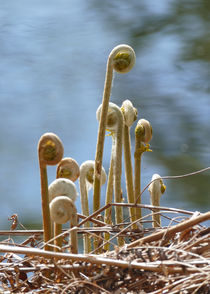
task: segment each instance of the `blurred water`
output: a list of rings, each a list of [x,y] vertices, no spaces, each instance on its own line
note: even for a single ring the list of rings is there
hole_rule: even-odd
[[[40,222],[41,214],[39,172],[36,147],[40,136],[45,132],[55,132],[63,142],[66,156],[74,157],[80,164],[87,159],[94,159],[98,124],[95,117],[95,111],[101,102],[107,57],[112,48],[121,43],[130,44],[136,50],[137,59],[135,68],[126,75],[115,75],[111,101],[120,105],[128,97],[138,109],[140,117],[148,119],[153,126],[154,136],[151,144],[153,152],[143,157],[143,186],[151,179],[153,173],[164,175],[176,175],[194,171],[210,165],[210,143],[209,139],[210,129],[210,90],[209,83],[210,73],[209,68],[210,54],[209,35],[210,21],[207,13],[210,5],[205,1],[116,1],[84,1],[80,0],[42,1],[35,0],[6,1],[0,0],[0,130],[1,134],[0,149],[0,176],[1,222],[4,228],[8,228],[7,217],[17,212],[22,222]],[[179,180],[167,181],[167,191],[160,201],[162,205],[193,210],[208,211],[210,202],[209,173]],[[111,138],[107,138],[104,157],[104,167],[108,170]],[[55,168],[51,167],[49,171],[49,183],[55,178]],[[147,191],[143,197],[143,203],[149,203],[149,196]],[[76,205],[80,211],[79,199]],[[125,185],[123,178],[123,190]]]

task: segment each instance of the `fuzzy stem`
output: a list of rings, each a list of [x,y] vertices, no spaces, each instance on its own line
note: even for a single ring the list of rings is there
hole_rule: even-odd
[[[111,131],[113,141],[112,148],[112,154],[111,158],[113,158],[114,171],[114,190],[115,202],[119,203],[122,202],[121,187],[122,160],[122,154],[123,132],[123,127],[124,123],[123,116],[121,109],[115,104],[110,102],[108,111],[107,122],[106,126],[109,131]],[[115,207],[115,218],[116,224],[124,223],[123,222],[123,218],[122,207]],[[119,246],[121,246],[125,243],[122,237],[118,237],[118,242]],[[97,111],[97,117],[100,118],[101,112],[101,106],[100,106]]]
[[[109,173],[107,186],[106,195],[106,205],[110,203],[112,203],[113,195],[114,174],[114,158],[115,142],[115,138],[113,135],[112,142],[112,151],[110,163]],[[112,222],[112,218],[111,213],[112,211],[112,207],[110,207],[105,210],[105,214],[104,219],[105,223],[112,225],[111,224]],[[106,232],[104,237],[107,242],[110,238],[110,234]],[[110,247],[110,243],[106,243],[105,247],[104,245],[104,250],[108,251]]]
[[[54,239],[54,245],[57,247],[54,247],[54,251],[56,252],[60,252],[59,247],[61,250],[62,246],[63,237],[62,239],[62,237],[58,237]],[[54,223],[54,237],[59,236],[62,232],[62,224],[60,224]]]
[[[150,193],[151,205],[158,207],[160,206],[160,200],[161,196],[165,191],[166,187],[163,183],[162,179],[161,178],[158,174],[154,174],[152,178],[152,182],[149,187],[148,189]],[[153,227],[161,227],[161,219],[159,211],[161,211],[157,208],[152,210]]]
[[[157,209],[154,209],[153,212],[152,217],[153,221],[153,225],[154,229],[156,227],[161,227],[161,221],[160,214],[156,212],[158,212],[161,210]],[[159,201],[155,204],[152,205],[157,206],[161,205],[160,204]]]
[[[116,135],[116,153],[115,157],[114,176],[114,188],[115,202],[117,203],[121,203],[122,201],[121,181],[122,167],[122,153],[123,133],[123,116],[121,116],[122,120],[118,122],[118,129]],[[116,218],[116,224],[123,223],[123,214],[122,207],[116,207],[115,212],[116,210],[115,220]],[[118,243],[119,247],[124,245],[124,240],[121,236],[118,239]]]
[[[81,202],[82,214],[86,216],[89,216],[89,210],[88,195],[86,181],[85,177],[81,174],[80,179],[80,186]],[[91,242],[89,238],[89,235],[85,234],[84,238],[83,239],[84,253],[86,254],[90,252],[91,252]],[[90,225],[89,221],[88,223],[87,221],[84,227],[89,227]]]
[[[81,201],[82,211],[83,215],[88,216],[89,216],[89,211],[88,194],[88,190],[93,186],[93,182],[94,170],[95,162],[92,160],[88,160],[83,163],[80,167],[80,180],[79,178],[80,186],[80,191]],[[92,250],[91,245],[91,241],[89,237],[89,234],[85,234],[83,239],[84,247],[84,253],[88,253]],[[103,167],[102,166],[101,185],[105,184],[106,178],[106,173]],[[89,227],[91,223],[87,222],[84,227]],[[97,244],[95,242],[94,245],[96,249]]]
[[[152,211],[153,227],[160,227],[161,225],[161,221],[159,212],[158,214],[157,212],[161,211],[158,209],[153,209]],[[160,206],[160,191],[154,190],[153,191],[151,195],[151,205],[156,206]]]
[[[125,167],[126,185],[128,200],[129,203],[134,203],[134,196],[133,173],[131,155],[131,148],[130,131],[129,133],[130,128],[126,125],[124,123],[124,155]],[[136,213],[136,209],[134,208],[129,208],[129,212],[131,221],[134,222],[136,219],[135,215]],[[133,224],[133,229],[135,229],[137,228],[136,223],[134,226]]]
[[[77,215],[76,213],[72,215],[71,224],[71,228],[75,227],[75,229],[70,232],[71,248],[71,253],[73,254],[77,254],[78,252],[78,239],[77,232],[76,228],[78,224],[78,220]]]

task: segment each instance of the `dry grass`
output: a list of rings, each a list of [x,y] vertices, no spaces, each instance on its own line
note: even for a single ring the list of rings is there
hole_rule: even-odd
[[[122,226],[106,225],[101,221],[97,220],[97,216],[110,206],[103,207],[89,217],[80,222],[76,229],[80,239],[85,233],[92,237],[98,236],[101,249],[104,245],[104,233],[109,232],[111,237],[110,241],[111,245],[118,236],[125,238],[126,246],[120,248],[113,245],[113,251],[98,254],[92,253],[87,255],[81,254],[71,254],[68,244],[69,229],[62,232],[65,239],[63,251],[59,253],[43,250],[43,231],[14,230],[8,231],[0,231],[0,236],[4,235],[8,238],[0,243],[1,260],[0,267],[1,293],[117,293],[203,293],[210,293],[210,228],[205,226],[201,223],[210,219],[210,212],[202,213],[160,207],[163,223],[167,222],[167,226],[153,229],[151,219],[152,205],[139,205],[148,213],[137,222],[138,230],[132,230],[132,223],[125,219],[123,225],[124,229],[119,230]],[[17,235],[23,235],[24,241],[18,244],[14,241]],[[82,225],[88,220],[92,222],[92,227],[83,229]],[[128,209],[129,204],[112,204],[124,206],[124,210]]]

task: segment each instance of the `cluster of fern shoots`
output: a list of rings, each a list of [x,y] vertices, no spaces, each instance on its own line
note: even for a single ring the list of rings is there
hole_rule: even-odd
[[[132,165],[131,143],[130,134],[130,128],[137,118],[137,110],[130,100],[125,100],[120,107],[109,101],[112,87],[113,72],[126,73],[130,71],[135,63],[135,52],[129,45],[119,45],[112,50],[109,56],[107,64],[107,69],[102,103],[98,108],[96,113],[99,124],[98,135],[95,160],[89,160],[85,162],[79,167],[75,159],[70,158],[63,158],[63,146],[61,141],[58,136],[52,133],[47,133],[42,136],[39,141],[38,147],[41,181],[42,209],[43,218],[44,240],[46,250],[62,251],[62,224],[69,222],[71,227],[78,226],[77,210],[74,203],[78,194],[74,182],[79,178],[80,188],[80,195],[82,211],[83,216],[88,217],[90,213],[89,208],[88,191],[93,186],[93,213],[101,208],[101,187],[107,180],[106,195],[106,205],[113,203],[122,203],[122,191],[121,187],[122,169],[122,156],[124,151],[125,172],[127,195],[127,203],[134,205],[129,208],[129,218],[132,230],[138,229],[142,215],[141,208],[136,205],[141,203],[141,162],[142,154],[147,151],[151,151],[149,147],[149,143],[152,137],[152,128],[149,122],[145,119],[140,119],[137,123],[135,130],[134,172]],[[92,238],[90,234],[84,234],[84,253],[90,253],[94,248],[95,252],[99,246],[106,251],[110,249],[110,234],[105,232],[103,247],[101,243],[100,236]],[[112,138],[112,146],[110,164],[108,178],[102,165],[105,134],[106,130],[109,131]],[[161,194],[165,191],[165,187],[159,175],[154,175],[153,182],[150,187],[151,198],[153,206],[158,206]],[[56,180],[48,186],[47,169],[47,165],[57,165]],[[122,206],[115,206],[115,224],[122,229],[123,219],[123,210]],[[78,252],[78,243],[76,230],[72,230],[71,235],[70,251],[74,253]],[[108,226],[112,224],[112,207],[108,207],[105,211],[102,222]],[[153,214],[153,223],[154,227],[160,226],[160,216],[157,209]],[[117,241],[119,246],[123,246],[126,243],[124,237],[118,236]],[[85,228],[90,227],[90,221],[83,224]]]
[[[9,239],[0,243],[0,252],[5,253],[1,256],[0,269],[0,280],[2,284],[3,293],[30,293],[34,290],[38,293],[141,293],[210,293],[210,228],[200,224],[210,219],[210,212],[203,213],[165,207],[161,207],[159,201],[166,188],[161,177],[157,174],[153,175],[150,183],[142,191],[141,186],[141,160],[144,152],[151,151],[149,143],[152,138],[152,128],[150,122],[143,118],[138,121],[135,128],[135,149],[133,155],[131,149],[130,128],[137,119],[138,113],[130,100],[125,100],[120,107],[110,101],[113,73],[126,73],[130,71],[135,63],[135,52],[129,45],[119,45],[112,50],[108,58],[102,103],[97,110],[97,117],[99,124],[95,160],[87,160],[79,166],[76,160],[70,157],[63,158],[64,150],[63,145],[59,137],[53,133],[46,133],[41,136],[38,145],[38,154],[40,170],[41,188],[41,199],[43,222],[43,230],[15,230],[17,219],[13,216],[14,227],[8,232],[1,231],[0,235],[31,235],[28,239],[18,245]],[[107,174],[103,166],[103,155],[105,136],[107,130],[112,138],[112,144],[109,170]],[[124,157],[127,201],[122,200],[122,159]],[[48,185],[47,165],[56,165],[56,179]],[[151,205],[145,205],[141,204],[141,195],[147,187],[150,193]],[[101,188],[106,182],[105,205],[101,207]],[[81,201],[82,214],[78,213],[75,204],[78,193]],[[78,248],[79,235],[83,240],[83,254]],[[93,187],[93,201],[89,201],[88,192]],[[169,222],[166,227],[162,227],[161,221],[163,217]],[[63,228],[64,223],[70,223],[69,229]],[[142,213],[142,208],[150,211],[146,215]],[[79,191],[74,183],[79,180]],[[90,210],[90,203],[94,204]]]

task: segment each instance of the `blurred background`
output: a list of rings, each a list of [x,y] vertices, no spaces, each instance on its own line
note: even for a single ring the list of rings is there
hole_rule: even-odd
[[[65,156],[73,157],[80,164],[86,160],[94,159],[98,126],[95,113],[102,100],[102,96],[107,58],[114,46],[125,42],[133,47],[137,55],[136,65],[130,73],[123,75],[115,74],[111,101],[120,106],[125,99],[130,99],[138,110],[139,117],[149,120],[153,128],[153,138],[151,142],[152,153],[144,153],[142,171],[142,188],[148,183],[155,172],[163,176],[184,174],[210,166],[210,20],[209,16],[210,2],[203,0],[162,1],[150,0],[115,1],[49,0],[34,0],[6,1],[0,0],[0,156],[0,216],[1,229],[9,229],[8,217],[17,212],[20,221],[28,228],[41,226],[41,203],[39,171],[37,153],[37,144],[41,135],[46,132],[55,132],[61,139],[64,145]],[[191,210],[208,211],[210,204],[210,171],[191,177],[165,181],[167,189],[161,200],[161,205]],[[111,138],[107,136],[104,157],[104,167],[108,173],[110,154]],[[49,167],[49,183],[55,179],[55,167]],[[149,194],[147,190],[142,197],[142,203],[149,204]],[[122,185],[125,198],[125,180],[123,175]],[[134,146],[134,126],[132,130],[132,145]],[[76,207],[81,211],[79,199]]]

